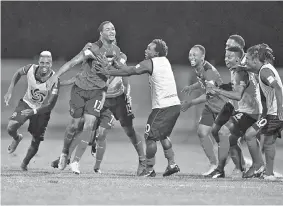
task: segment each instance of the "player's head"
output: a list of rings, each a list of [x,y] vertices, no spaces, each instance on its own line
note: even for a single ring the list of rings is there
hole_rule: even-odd
[[[266,44],[260,44],[250,47],[247,51],[246,60],[246,64],[249,70],[250,69],[252,71],[259,71],[262,65],[265,64],[270,63],[274,61],[273,50]]]
[[[190,49],[189,53],[189,57],[188,58],[190,62],[191,66],[195,67],[200,65],[203,64],[205,57],[206,52],[205,48],[201,45],[195,45]]]
[[[112,42],[115,41],[116,35],[116,31],[114,25],[109,21],[106,21],[102,22],[98,28],[98,30],[100,33],[100,38],[105,40],[108,41]]]
[[[238,47],[230,47],[226,49],[225,54],[225,63],[228,69],[232,68],[240,64],[243,54],[244,53],[242,49]]]
[[[51,52],[47,51],[42,51],[39,56],[39,62],[38,60],[39,66],[39,71],[38,71],[40,76],[42,76],[42,77],[47,75],[51,72],[52,62],[52,57]]]
[[[165,42],[161,39],[154,39],[147,47],[145,51],[145,58],[148,59],[155,57],[166,57],[168,53],[168,48]]]
[[[226,42],[226,48],[224,49],[228,49],[230,47],[238,47],[242,49],[244,49],[245,45],[245,41],[242,36],[235,34],[230,36],[229,36],[228,40]]]

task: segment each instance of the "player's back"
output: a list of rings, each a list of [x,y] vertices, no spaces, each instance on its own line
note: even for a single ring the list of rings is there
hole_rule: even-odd
[[[274,73],[275,77],[274,77],[277,82],[282,89],[283,90],[283,87],[281,79],[277,70],[269,63],[270,64],[266,64],[261,67],[259,75],[259,83],[263,93],[266,98],[267,114],[273,115],[277,115],[277,102],[275,94],[275,90],[271,87],[266,85],[261,79],[260,76],[262,69],[267,68],[271,70]],[[283,91],[282,93],[283,96]],[[283,108],[283,105],[282,106]]]
[[[26,73],[27,77],[27,81],[28,85],[27,90],[23,98],[23,102],[24,100],[31,108],[36,109],[42,106],[42,105],[47,98],[49,93],[49,91],[47,87],[46,82],[42,83],[38,82],[35,77],[35,73],[37,69],[40,66],[33,64],[31,64]],[[52,76],[54,73],[54,71],[52,71]]]
[[[153,69],[152,73],[149,77],[149,83],[151,88],[152,108],[163,108],[181,104],[180,103],[180,101],[178,97],[176,84],[173,71],[172,70],[171,65],[169,61],[166,57],[155,57],[151,59],[153,64]]]
[[[96,64],[100,64],[95,60],[91,59],[87,59],[82,65],[82,69],[83,71],[78,75],[76,79],[75,84],[79,87],[86,90],[101,89],[105,87],[106,85],[107,77],[101,73],[97,73],[95,66]],[[115,58],[113,57],[120,53],[120,51],[119,47],[113,44],[111,49],[107,49],[107,48],[103,46],[103,44],[101,40],[96,41],[98,42],[92,43],[92,47],[88,49],[96,55],[100,54],[101,55],[105,55],[110,63]]]

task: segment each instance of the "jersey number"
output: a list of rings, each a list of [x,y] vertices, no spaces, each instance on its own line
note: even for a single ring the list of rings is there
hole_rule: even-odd
[[[96,100],[93,108],[95,109],[93,110],[99,110],[100,111],[101,110],[101,106],[102,102],[98,100]]]
[[[256,122],[256,125],[260,128],[264,127],[267,123],[267,119],[263,118],[259,120]]]
[[[240,120],[243,114],[244,113],[239,113],[235,115],[236,119]]]

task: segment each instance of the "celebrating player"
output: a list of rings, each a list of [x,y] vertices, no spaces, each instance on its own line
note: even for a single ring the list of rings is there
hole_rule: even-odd
[[[44,140],[44,134],[50,118],[51,111],[54,107],[58,98],[59,82],[50,89],[47,88],[46,81],[55,73],[52,69],[52,57],[50,51],[44,51],[40,53],[38,65],[32,64],[27,65],[19,69],[14,75],[11,81],[8,91],[4,97],[6,105],[8,105],[15,86],[19,80],[25,74],[27,77],[28,88],[23,98],[19,102],[9,121],[7,129],[8,133],[13,139],[12,143],[8,146],[8,153],[13,153],[16,149],[18,145],[23,138],[22,134],[18,134],[18,129],[28,120],[30,120],[28,130],[33,137],[31,143],[31,144],[23,161],[20,166],[23,171],[27,171],[27,166],[38,150],[40,142]]]
[[[83,62],[85,63],[82,66],[83,72],[76,76],[76,81],[71,90],[70,111],[71,116],[73,117],[71,122],[67,128],[64,139],[64,145],[59,163],[58,168],[62,170],[66,167],[69,148],[75,134],[78,130],[82,116],[84,119],[84,124],[82,134],[85,143],[84,147],[77,148],[78,158],[80,158],[85,151],[90,140],[93,135],[93,128],[95,128],[95,121],[99,116],[105,100],[105,95],[107,88],[107,82],[108,78],[102,74],[98,74],[94,66],[99,63],[95,59],[95,55],[101,54],[111,58],[120,54],[120,48],[114,44],[116,32],[113,23],[106,21],[99,26],[100,38],[97,42],[93,43],[90,48],[82,51],[71,60],[62,66],[59,70],[49,82],[49,86],[55,84],[57,78],[74,66]],[[104,132],[102,132],[98,139],[98,149],[98,153],[104,154],[106,144]],[[109,65],[108,60],[104,65],[100,65],[104,67]],[[100,130],[106,131],[104,127]]]
[[[199,97],[190,101],[182,101],[182,111],[186,111],[189,107],[205,102],[205,108],[203,109],[202,116],[199,122],[199,126],[197,131],[200,141],[202,147],[206,155],[210,162],[210,167],[208,171],[202,174],[206,176],[216,169],[217,165],[217,160],[214,152],[212,139],[211,141],[210,137],[211,127],[216,117],[228,99],[222,96],[218,95],[213,96],[204,94]],[[196,73],[198,80],[195,84],[185,87],[182,91],[188,93],[193,90],[199,88],[206,90],[207,81],[212,81],[217,87],[223,84],[221,77],[219,73],[216,68],[212,66],[209,62],[205,61],[205,48],[201,45],[196,45],[191,48],[189,55],[189,60]],[[223,131],[224,136],[225,131]]]
[[[106,74],[112,76],[129,76],[134,75],[149,74],[149,82],[151,90],[152,106],[152,111],[148,119],[145,132],[146,146],[146,168],[140,176],[151,177],[157,176],[154,169],[155,161],[155,155],[157,151],[157,146],[156,141],[160,141],[163,147],[165,157],[168,161],[168,166],[162,176],[168,176],[180,171],[180,170],[174,159],[174,152],[172,148],[172,144],[169,137],[180,114],[180,101],[177,94],[176,84],[170,62],[166,57],[168,52],[168,48],[165,42],[160,39],[155,39],[150,43],[145,51],[145,60],[144,60],[135,66],[126,66],[115,62],[115,67],[119,69],[109,70],[103,68],[99,68],[103,74]],[[99,61],[103,62],[106,60],[101,56]]]
[[[264,179],[271,180],[275,180],[276,178],[274,175],[274,162],[276,147],[275,149],[275,144],[277,137],[281,137],[281,131],[283,128],[283,87],[281,79],[278,72],[270,62],[273,62],[274,58],[273,53],[270,47],[265,44],[261,44],[250,47],[247,52],[246,63],[248,70],[259,74],[259,81],[260,87],[263,93],[266,98],[267,114],[266,118],[263,118],[257,125],[260,129],[262,126],[261,132],[264,136],[264,142],[263,146],[265,154],[266,164],[266,170],[264,175]]]

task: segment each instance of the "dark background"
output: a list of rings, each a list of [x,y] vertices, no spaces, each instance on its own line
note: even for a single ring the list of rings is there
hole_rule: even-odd
[[[1,48],[2,58],[31,58],[42,50],[49,49],[55,58],[69,59],[78,53],[88,41],[96,41],[99,36],[97,29],[101,22],[107,20],[112,21],[116,28],[118,44],[128,56],[130,62],[136,62],[142,60],[144,56],[144,50],[149,42],[155,38],[163,38],[169,46],[169,58],[173,64],[187,64],[187,58],[188,50],[195,44],[202,44],[207,48],[207,58],[217,65],[223,65],[224,48],[227,38],[232,34],[239,34],[244,37],[247,47],[264,42],[270,45],[275,53],[277,65],[283,65],[283,28],[283,2],[5,2],[1,1],[2,41]]]

